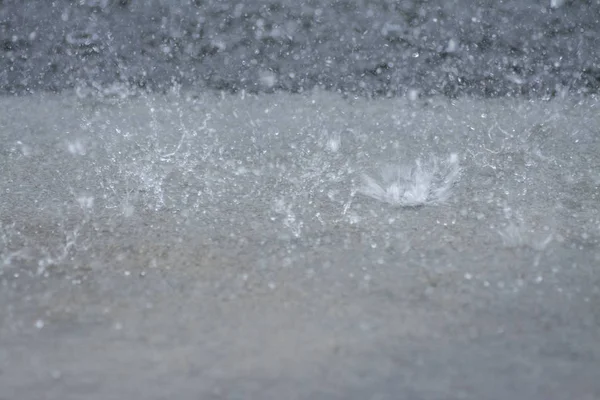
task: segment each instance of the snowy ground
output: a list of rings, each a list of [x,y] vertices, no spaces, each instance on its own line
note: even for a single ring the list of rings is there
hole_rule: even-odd
[[[264,95],[175,93],[117,100],[80,98],[71,93],[0,99],[0,399],[166,399],[508,399],[600,399],[600,280],[597,269],[600,264],[600,103],[594,97],[544,100],[443,98],[425,100],[345,98],[326,92]]]

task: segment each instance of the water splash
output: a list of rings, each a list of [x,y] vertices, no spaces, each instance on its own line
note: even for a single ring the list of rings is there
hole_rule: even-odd
[[[461,171],[456,154],[451,154],[447,159],[440,162],[436,157],[432,157],[425,162],[417,159],[414,166],[400,165],[390,165],[383,167],[380,171],[380,179],[376,179],[368,175],[363,174],[363,184],[358,191],[364,195],[386,203],[403,207],[412,207],[442,203],[450,197],[452,189],[459,179]]]

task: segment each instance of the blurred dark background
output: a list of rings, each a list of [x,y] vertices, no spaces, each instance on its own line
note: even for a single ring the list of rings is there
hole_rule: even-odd
[[[489,96],[514,95],[537,97],[569,93],[597,93],[600,85],[600,0],[401,0],[305,0],[243,1],[217,0],[0,0],[0,94],[61,90],[75,88],[82,92],[120,93],[124,90],[165,90],[176,84],[186,88],[260,92],[278,90],[301,92],[316,86],[345,93],[370,96],[423,95],[441,94],[452,96],[464,94]]]

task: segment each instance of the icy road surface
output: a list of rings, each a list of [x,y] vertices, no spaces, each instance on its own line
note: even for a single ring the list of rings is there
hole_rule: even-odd
[[[364,100],[317,92],[305,95],[177,94],[131,98],[117,101],[81,99],[72,94],[0,98],[0,399],[371,399],[600,399],[600,104],[595,98],[539,100],[496,99]]]

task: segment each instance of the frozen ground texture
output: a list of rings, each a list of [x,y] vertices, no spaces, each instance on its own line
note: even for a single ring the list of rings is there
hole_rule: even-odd
[[[77,88],[83,93],[99,93],[107,96],[122,95],[125,90],[169,88],[175,81],[189,87],[204,87],[229,91],[301,91],[319,87],[364,95],[443,94],[452,96],[463,93],[493,96],[508,94],[539,97],[567,92],[597,92],[600,87],[600,47],[597,42],[600,32],[600,0],[428,0],[274,0],[270,1],[206,0],[65,0],[40,1],[2,0],[0,6],[0,92],[6,93]]]
[[[600,103],[592,97],[529,101],[509,99],[485,100],[435,98],[427,101],[346,99],[330,93],[239,95],[175,93],[113,101],[81,99],[72,93],[0,99],[0,399],[282,399],[599,399],[600,358],[600,194]],[[407,201],[406,192],[426,182],[429,189],[414,191],[420,202]]]

